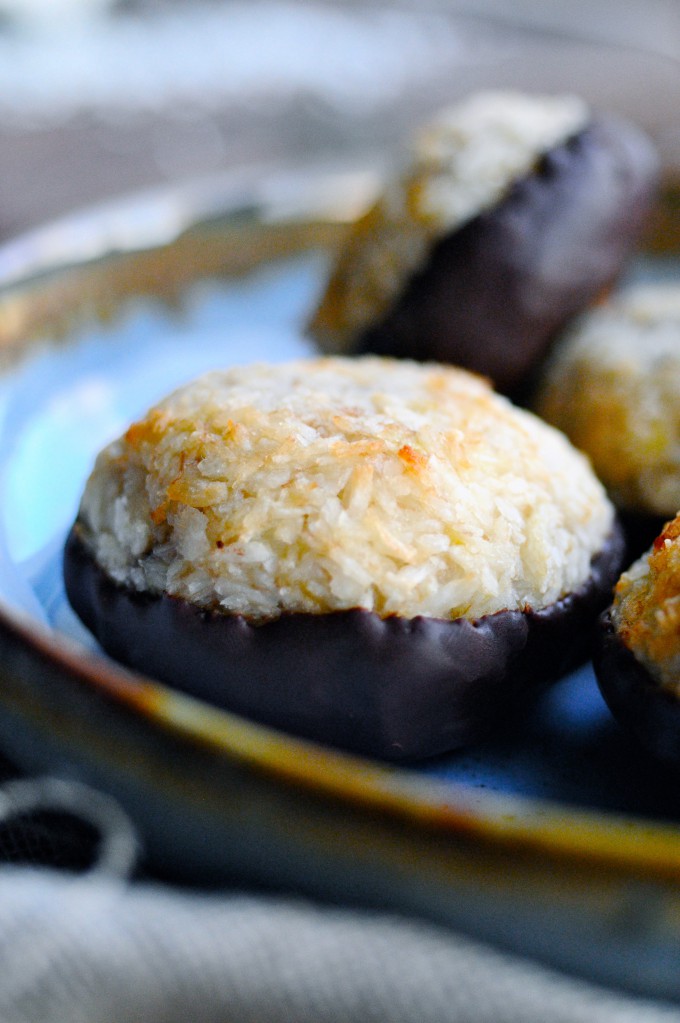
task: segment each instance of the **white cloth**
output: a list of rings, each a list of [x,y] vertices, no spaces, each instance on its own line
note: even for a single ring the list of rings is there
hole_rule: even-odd
[[[437,927],[382,914],[333,909],[296,900],[243,894],[195,894],[147,884],[130,884],[94,874],[77,876],[31,868],[6,867],[0,870],[0,1023],[680,1023],[680,1009],[617,995],[492,950]]]

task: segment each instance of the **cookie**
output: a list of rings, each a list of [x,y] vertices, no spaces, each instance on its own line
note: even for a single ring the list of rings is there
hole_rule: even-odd
[[[613,605],[602,617],[595,665],[600,689],[614,716],[653,754],[670,763],[680,764],[680,514],[666,524],[648,552],[635,562],[621,577],[617,584]]]
[[[609,288],[628,259],[645,221],[656,180],[656,156],[650,141],[636,127],[620,118],[595,113],[575,96],[536,96],[507,92],[478,93],[439,115],[415,141],[410,162],[386,184],[378,200],[352,228],[339,252],[308,330],[321,349],[330,353],[366,353],[454,363],[490,377],[498,390],[515,395],[525,387],[556,334],[574,317]]]
[[[562,673],[584,650],[585,627],[606,604],[622,560],[612,506],[584,458],[556,431],[492,391],[483,379],[450,367],[367,357],[358,359],[332,358],[238,368],[206,375],[169,396],[101,453],[87,485],[65,555],[65,585],[73,607],[112,657],[220,706],[288,731],[355,751],[392,759],[426,757],[475,740],[527,691]]]
[[[532,400],[532,407],[544,418],[567,434],[577,447],[587,453],[616,506],[653,530],[644,547],[648,547],[666,519],[673,518],[680,504],[680,287],[672,282],[632,285],[586,315],[559,341]]]

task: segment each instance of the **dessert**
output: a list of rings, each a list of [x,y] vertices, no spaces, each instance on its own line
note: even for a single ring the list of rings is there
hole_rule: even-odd
[[[601,617],[601,639],[595,662],[600,689],[614,715],[653,753],[667,761],[680,763],[680,514],[666,524],[648,552],[635,562],[619,579],[612,608]]]
[[[414,142],[411,163],[386,183],[379,199],[353,227],[339,253],[309,329],[321,349],[329,353],[372,352],[384,355],[451,362],[489,376],[498,390],[512,394],[523,388],[557,332],[577,313],[608,289],[625,263],[642,229],[655,183],[656,159],[651,143],[635,126],[621,119],[594,113],[576,96],[535,96],[509,92],[478,93],[438,116]]]
[[[531,403],[533,408],[544,418],[566,433],[577,447],[587,453],[613,501],[642,538],[642,545],[636,554],[647,548],[666,520],[674,516],[680,504],[680,286],[672,282],[632,285],[583,317],[557,344]]]
[[[584,650],[587,625],[608,601],[622,558],[612,507],[584,457],[558,432],[493,392],[484,379],[450,367],[368,357],[357,359],[330,358],[236,368],[203,376],[163,400],[99,455],[64,554],[66,589],[73,607],[112,657],[220,706],[303,736],[394,760],[435,754],[472,741],[529,689],[562,673]]]

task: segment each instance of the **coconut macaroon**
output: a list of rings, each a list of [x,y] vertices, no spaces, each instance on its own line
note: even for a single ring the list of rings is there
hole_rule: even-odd
[[[407,165],[386,182],[380,198],[350,230],[309,328],[320,347],[327,352],[361,352],[454,362],[490,376],[500,391],[515,391],[539,359],[553,334],[615,279],[639,234],[647,211],[656,171],[656,157],[648,140],[633,126],[618,119],[595,115],[578,96],[536,96],[510,92],[480,93],[441,113],[415,139]]]
[[[66,553],[66,589],[76,610],[110,653],[137,668],[260,720],[354,749],[386,756],[421,756],[453,747],[479,733],[524,684],[547,676],[539,651],[553,670],[564,662],[556,643],[601,607],[621,565],[612,507],[586,461],[561,434],[494,393],[483,379],[452,368],[368,357],[361,359],[333,358],[239,368],[208,374],[169,396],[101,453],[87,485]]]
[[[628,571],[623,573],[616,587],[611,613],[613,623],[621,639],[660,684],[680,698],[680,515],[667,524],[648,553],[634,563]]]
[[[670,518],[680,507],[680,286],[672,283],[633,285],[581,319],[563,338],[555,350],[531,404],[541,416],[564,431],[578,448],[587,453],[615,503],[621,508],[647,516]]]
[[[596,664],[600,687],[615,716],[621,720],[654,752],[667,759],[680,763],[680,514],[666,524],[648,552],[624,572],[616,586],[613,605],[602,618],[602,638]]]

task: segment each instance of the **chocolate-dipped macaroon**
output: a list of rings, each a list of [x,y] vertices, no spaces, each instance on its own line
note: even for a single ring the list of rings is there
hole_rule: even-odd
[[[632,557],[637,557],[648,548],[667,520],[674,517],[680,504],[680,289],[676,282],[631,285],[582,317],[557,343],[530,404],[539,414],[567,434],[577,447],[587,453],[630,532]]]
[[[489,376],[499,391],[512,394],[523,388],[554,336],[573,317],[608,288],[629,256],[644,223],[656,179],[656,157],[650,141],[637,128],[617,117],[595,114],[575,96],[536,96],[507,92],[478,93],[438,116],[415,141],[410,164],[384,186],[383,194],[350,231],[310,325],[310,333],[325,352],[362,352],[454,363]]]
[[[586,461],[561,434],[494,393],[483,379],[449,367],[367,357],[358,359],[331,358],[233,369],[201,377],[164,400],[101,453],[87,485],[65,555],[66,591],[75,610],[112,657],[215,704],[307,737],[368,754],[395,759],[433,755],[476,739],[527,691],[562,673],[583,651],[596,614],[607,604],[622,561],[612,507]]]
[[[664,760],[680,766],[680,513],[666,525],[648,552],[634,563],[621,577],[617,584],[613,606],[601,618],[601,640],[595,658],[596,671],[601,691],[612,712],[640,741],[647,749]]]

